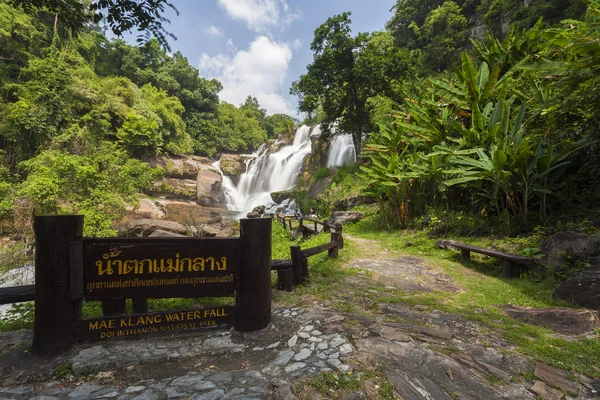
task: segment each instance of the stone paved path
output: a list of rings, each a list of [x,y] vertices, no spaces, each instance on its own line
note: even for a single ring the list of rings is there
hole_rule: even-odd
[[[280,388],[288,388],[294,380],[326,371],[349,372],[352,368],[342,360],[354,352],[354,348],[342,333],[327,331],[322,319],[313,319],[301,309],[294,307],[274,312],[274,323],[263,333],[243,334],[228,330],[214,330],[181,335],[177,337],[146,338],[142,340],[116,340],[77,346],[67,354],[54,360],[47,365],[27,371],[27,364],[36,362],[23,355],[6,354],[0,365],[1,381],[5,386],[0,387],[0,399],[72,400],[95,399],[206,399],[267,399]],[[0,342],[14,346],[31,340],[31,336],[22,331],[14,334],[4,333]],[[74,376],[89,376],[84,382],[77,379],[57,379],[53,376],[63,365],[68,365]],[[342,316],[332,314],[326,319],[330,323],[343,320]],[[28,382],[37,379],[50,379],[41,382]],[[14,360],[21,365],[11,364]]]

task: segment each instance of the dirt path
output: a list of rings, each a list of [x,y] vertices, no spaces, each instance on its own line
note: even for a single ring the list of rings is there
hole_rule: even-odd
[[[515,346],[503,338],[501,334],[483,323],[467,320],[460,316],[439,311],[432,305],[378,302],[368,307],[373,311],[370,318],[359,318],[361,325],[352,335],[357,351],[355,359],[369,360],[383,366],[388,380],[392,383],[394,397],[408,399],[531,399],[596,398],[600,385],[599,381],[580,376],[575,381],[570,379],[565,372],[533,361],[521,355]],[[464,291],[451,277],[441,270],[428,266],[424,260],[417,257],[404,255],[396,251],[381,250],[380,244],[376,241],[344,235],[359,250],[360,258],[349,262],[344,266],[362,269],[371,273],[345,278],[349,286],[369,288],[367,292],[375,294],[372,284],[378,285],[377,295],[393,298],[390,293],[399,293],[411,303],[411,293],[442,292],[455,293]]]

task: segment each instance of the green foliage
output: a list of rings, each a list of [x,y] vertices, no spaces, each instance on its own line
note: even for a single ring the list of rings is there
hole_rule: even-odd
[[[26,199],[33,203],[35,214],[56,214],[79,213],[85,216],[84,235],[94,237],[111,236],[115,234],[112,222],[124,216],[126,205],[134,203],[139,192],[150,187],[152,181],[163,173],[159,170],[154,170],[148,165],[136,159],[128,158],[126,153],[115,149],[115,145],[107,144],[97,150],[95,158],[85,157],[52,150],[43,151],[38,157],[21,163],[20,168],[27,176],[17,193],[17,197]]]
[[[97,23],[105,19],[113,33],[118,36],[136,27],[141,31],[137,41],[144,41],[145,34],[149,34],[157,38],[162,45],[168,48],[167,37],[175,38],[172,34],[168,33],[162,25],[169,22],[163,15],[167,6],[178,12],[168,0],[130,0],[106,1],[98,0],[85,3],[75,0],[7,0],[8,4],[21,7],[28,12],[34,12],[39,9],[45,9],[53,14],[61,17],[61,22],[74,34],[84,30],[90,22]]]
[[[0,332],[24,329],[32,329],[34,320],[34,302],[21,303],[13,304],[0,321]]]

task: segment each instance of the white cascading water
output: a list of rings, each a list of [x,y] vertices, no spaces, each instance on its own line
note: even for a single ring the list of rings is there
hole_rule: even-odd
[[[303,126],[297,129],[292,145],[281,147],[276,153],[270,153],[267,147],[263,145],[252,155],[256,156],[246,162],[247,169],[245,173],[241,175],[239,185],[235,186],[230,178],[222,174],[223,178],[222,184],[225,194],[228,209],[238,212],[241,217],[258,205],[272,206],[276,205],[269,193],[292,189],[301,170],[302,164],[306,156],[311,153],[311,143],[310,136],[321,132],[307,126]],[[294,204],[287,204],[287,208],[294,208]],[[214,165],[219,167],[218,162]]]
[[[327,167],[344,166],[350,165],[356,163],[356,155],[353,140],[351,134],[336,134],[332,139],[330,144],[328,156]]]

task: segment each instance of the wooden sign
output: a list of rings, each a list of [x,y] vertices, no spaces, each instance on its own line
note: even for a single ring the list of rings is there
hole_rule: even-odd
[[[77,322],[74,326],[75,340],[96,340],[117,337],[121,338],[155,333],[213,327],[225,324],[232,324],[236,307],[230,306],[219,306],[201,309],[170,311],[155,313],[130,315],[126,316],[105,317]]]
[[[82,240],[83,288],[83,297],[88,300],[98,300],[112,298],[166,298],[231,296],[236,289],[241,256],[240,238],[170,238],[116,239],[86,239]],[[71,248],[79,248],[75,242]],[[75,286],[81,283],[73,281]],[[78,293],[74,288],[71,293]]]

